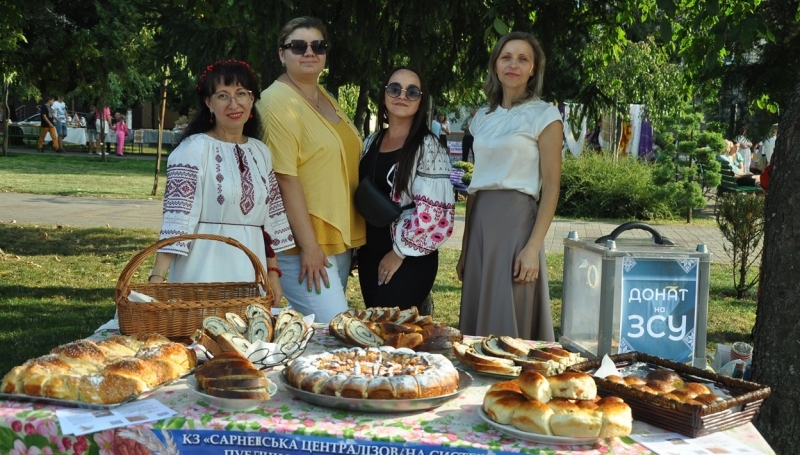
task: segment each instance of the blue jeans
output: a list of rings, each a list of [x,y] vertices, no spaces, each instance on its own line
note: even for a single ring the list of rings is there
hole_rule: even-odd
[[[299,279],[301,267],[300,255],[294,255],[277,252],[278,265],[282,272],[281,284],[284,294],[291,307],[304,315],[315,314],[315,322],[328,323],[333,317],[349,308],[345,295],[345,291],[353,252],[349,250],[343,253],[326,257],[332,265],[327,271],[330,285],[329,289],[323,286],[319,295],[312,283],[310,292],[308,278],[299,284]]]

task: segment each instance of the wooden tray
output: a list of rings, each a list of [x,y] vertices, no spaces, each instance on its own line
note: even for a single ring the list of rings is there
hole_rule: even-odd
[[[692,437],[697,437],[748,423],[758,411],[764,399],[770,395],[771,391],[769,387],[743,380],[720,375],[710,371],[639,352],[632,352],[624,354],[609,356],[619,369],[640,362],[654,366],[670,368],[687,380],[695,382],[713,382],[715,386],[726,391],[731,397],[706,405],[692,405],[642,391],[593,376],[598,388],[598,394],[602,396],[614,395],[622,398],[632,409],[634,418],[662,428]],[[574,365],[567,370],[591,374],[599,368],[602,361],[598,359]]]

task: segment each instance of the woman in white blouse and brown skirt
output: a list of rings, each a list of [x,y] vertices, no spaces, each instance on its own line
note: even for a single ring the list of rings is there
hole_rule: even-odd
[[[457,266],[458,277],[463,280],[459,329],[466,335],[506,335],[527,339],[553,341],[554,336],[543,242],[555,213],[560,189],[562,139],[562,123],[558,109],[540,99],[546,58],[540,44],[529,33],[513,32],[501,38],[491,53],[488,74],[484,88],[490,106],[478,111],[470,125],[474,138],[475,165],[467,202],[466,221],[461,254]]]

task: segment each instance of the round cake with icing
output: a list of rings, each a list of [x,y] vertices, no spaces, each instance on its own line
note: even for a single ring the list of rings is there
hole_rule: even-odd
[[[301,357],[293,361],[286,371],[286,378],[290,384],[297,388],[308,392],[339,397],[363,399],[410,399],[435,397],[455,392],[459,384],[459,374],[449,359],[440,354],[418,352],[405,348],[396,349],[388,346],[377,348],[346,348],[333,350],[325,353]]]

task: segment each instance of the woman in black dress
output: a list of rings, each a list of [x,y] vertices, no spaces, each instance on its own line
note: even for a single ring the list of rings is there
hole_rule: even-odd
[[[404,309],[421,305],[432,289],[438,267],[438,249],[452,234],[455,215],[454,193],[449,179],[450,165],[446,150],[428,128],[423,107],[427,105],[428,97],[424,80],[420,73],[407,67],[400,67],[391,72],[384,82],[379,99],[378,116],[382,128],[365,140],[359,171],[359,179],[370,176],[380,189],[402,206],[415,203],[388,226],[375,226],[367,223],[367,242],[358,252],[359,278],[363,297],[366,307],[399,307]]]

